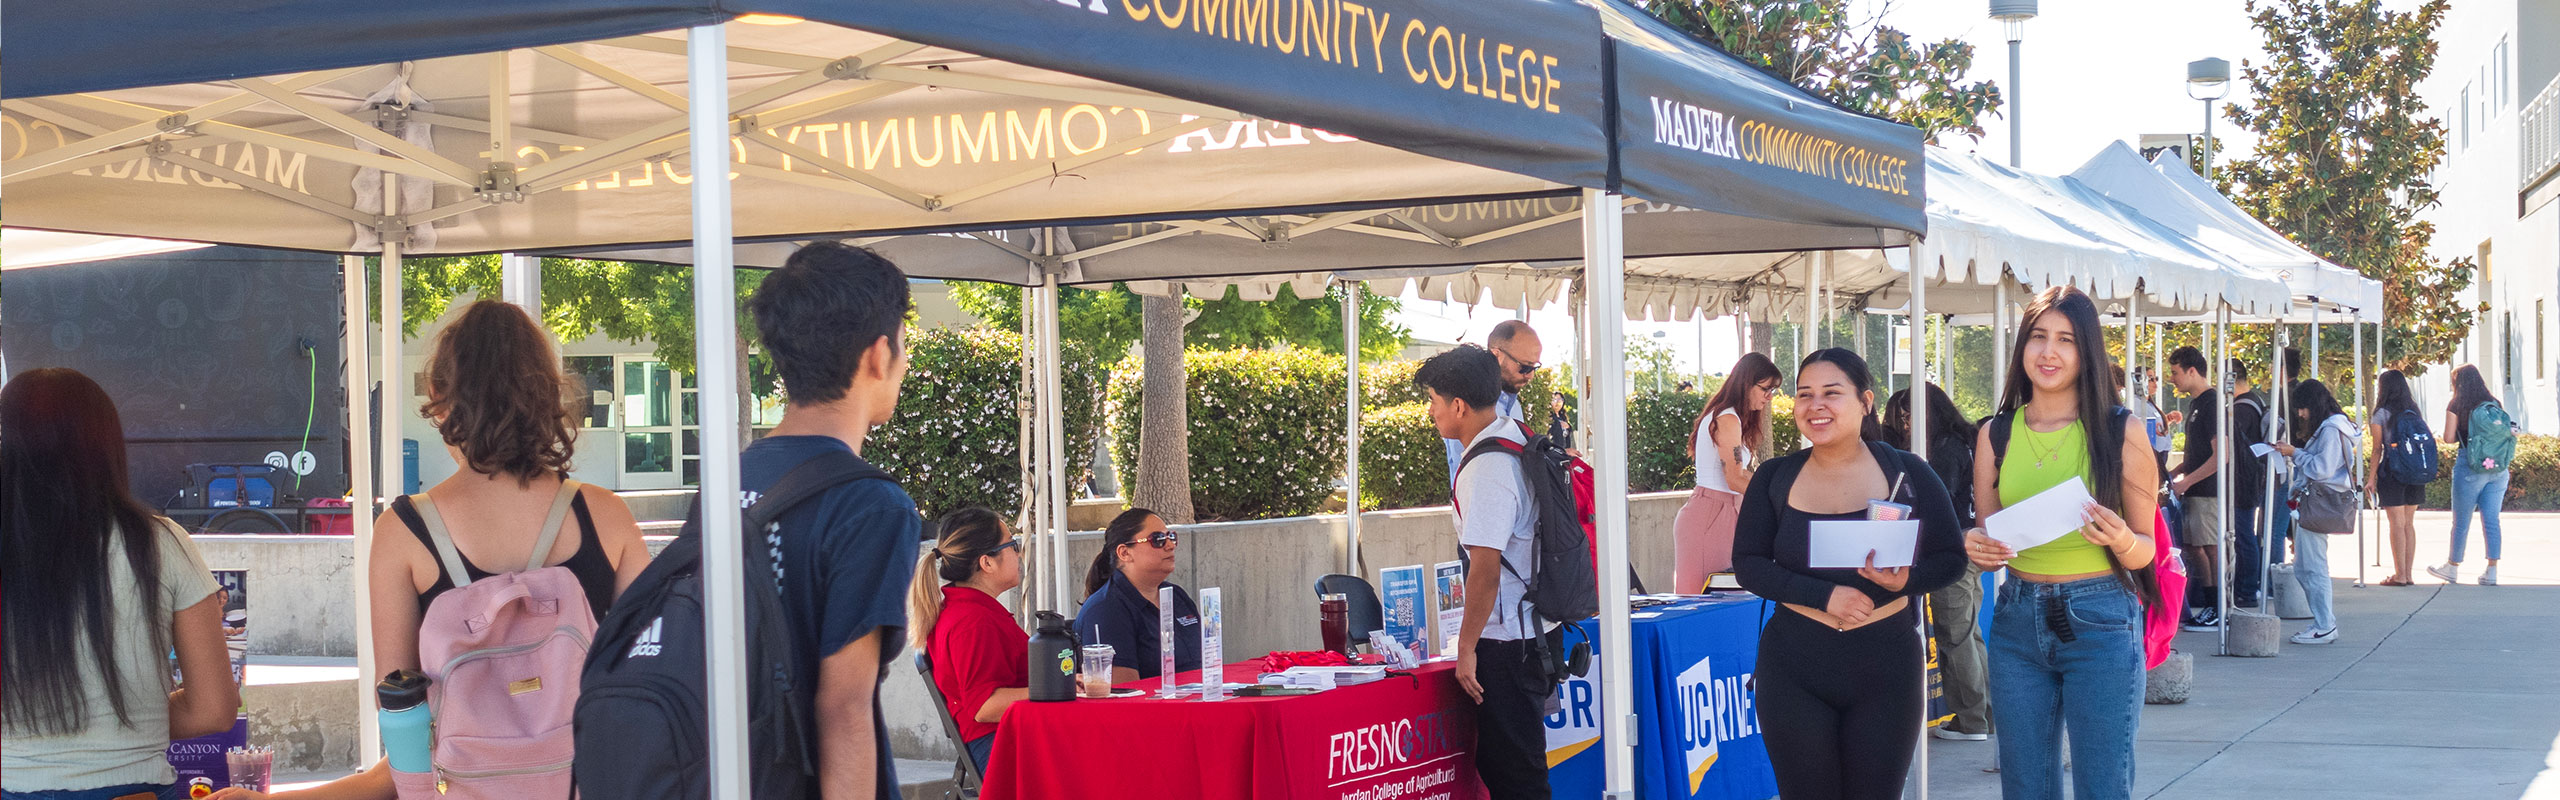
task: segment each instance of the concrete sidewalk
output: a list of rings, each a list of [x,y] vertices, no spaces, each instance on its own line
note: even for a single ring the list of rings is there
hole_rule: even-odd
[[[2332,537],[2331,556],[2342,637],[2331,645],[2284,644],[2280,656],[2267,659],[2220,658],[2214,633],[2184,633],[2177,647],[2197,655],[2193,699],[2182,705],[2145,707],[2137,745],[2136,797],[2187,799],[2388,798],[2560,798],[2560,642],[2560,514],[2506,514],[2500,587],[2472,586],[2485,556],[2475,523],[2460,586],[2447,586],[2423,572],[2424,565],[2443,562],[2449,546],[2450,515],[2438,511],[2418,516],[2417,587],[2357,587],[2355,538]],[[1929,740],[1931,800],[1999,799],[1999,775],[1990,772],[1993,743]],[[2389,570],[2373,567],[2376,540],[2368,533],[2364,562],[2367,581],[2379,581]],[[2287,621],[2287,636],[2308,623]]]

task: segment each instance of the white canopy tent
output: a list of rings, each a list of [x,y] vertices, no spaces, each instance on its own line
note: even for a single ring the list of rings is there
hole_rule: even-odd
[[[1906,128],[1850,116],[1605,4],[1515,0],[1499,14],[1438,0],[1369,3],[1370,26],[1387,14],[1426,28],[1422,56],[1391,72],[1380,49],[1359,65],[1350,46],[1293,54],[1263,31],[1150,25],[1070,4],[823,5],[781,0],[703,5],[518,0],[437,5],[432,20],[370,2],[304,4],[292,19],[155,1],[91,9],[36,8],[11,27],[10,99],[0,104],[14,225],[324,251],[382,255],[381,310],[397,314],[403,255],[622,246],[679,240],[667,221],[692,216],[703,451],[736,452],[733,238],[934,233],[1013,245],[1010,281],[1039,286],[1034,318],[1050,348],[1037,394],[1055,426],[1055,295],[1074,244],[985,233],[1060,223],[1146,224],[1236,218],[1257,246],[1378,217],[1367,209],[1578,198],[1578,205],[1498,230],[1554,232],[1553,256],[1581,258],[1594,341],[1615,341],[1622,295],[1620,182],[1708,211],[1690,219],[1769,248],[1890,246],[1916,230],[1922,176],[1904,176]],[[745,770],[743,654],[718,648],[709,654],[713,794],[742,796]],[[712,641],[738,641],[742,584],[737,520],[714,514],[704,524]],[[1617,81],[1660,81],[1687,69],[1693,76],[1654,96],[1712,100],[1742,111],[1721,132],[1653,119],[1665,106],[1604,102]],[[1430,36],[1500,36],[1524,44],[1501,83],[1428,56]],[[1594,427],[1604,442],[1623,442],[1622,361],[1612,348],[1592,347]],[[1625,507],[1603,503],[1599,519],[1602,592],[1625,594]],[[1604,710],[1614,721],[1633,722],[1627,658],[1606,658]],[[1631,791],[1633,742],[1622,736],[1607,751],[1612,795]],[[735,461],[706,459],[700,490],[715,497],[738,493]],[[1597,459],[1601,495],[1625,495],[1624,448]],[[1628,641],[1624,604],[1603,603],[1603,641],[1619,649]],[[378,370],[392,381],[405,374],[396,327],[386,326]],[[356,447],[352,480],[370,486],[372,457],[398,451],[388,425],[380,454]],[[1833,147],[1831,163],[1783,156],[1780,140]],[[1047,480],[1052,534],[1063,534],[1063,472]],[[363,397],[373,365],[350,363],[350,395]],[[347,281],[349,318],[365,315],[362,281]],[[358,559],[369,550],[371,509],[358,511]],[[1302,41],[1350,41],[1337,26]],[[1433,237],[1427,222],[1387,238]],[[1541,70],[1532,97],[1521,65]],[[167,58],[119,58],[138,47]],[[1063,459],[1051,435],[1042,460]],[[1683,169],[1680,158],[1726,158]],[[691,24],[684,37],[649,33]],[[350,428],[371,426],[360,405]]]

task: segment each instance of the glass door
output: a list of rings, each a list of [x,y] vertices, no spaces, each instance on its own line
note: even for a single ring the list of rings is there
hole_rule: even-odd
[[[619,400],[621,439],[620,489],[666,489],[683,485],[679,471],[677,406],[680,394],[689,400],[689,392],[680,392],[675,375],[663,361],[626,357],[618,359],[620,377]]]

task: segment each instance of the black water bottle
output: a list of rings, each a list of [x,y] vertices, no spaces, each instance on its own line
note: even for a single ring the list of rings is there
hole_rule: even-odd
[[[1028,699],[1037,702],[1056,702],[1073,700],[1077,694],[1076,680],[1079,644],[1070,631],[1068,620],[1059,614],[1045,611],[1036,613],[1036,630],[1029,640],[1027,657],[1029,669]]]

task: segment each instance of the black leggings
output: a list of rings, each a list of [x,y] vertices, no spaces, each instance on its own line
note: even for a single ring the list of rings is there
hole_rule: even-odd
[[[1898,799],[1922,725],[1922,644],[1910,606],[1888,618],[1842,633],[1782,606],[1768,622],[1762,634],[1756,667],[1755,706],[1781,796],[1789,800],[1821,800],[1861,798]]]

